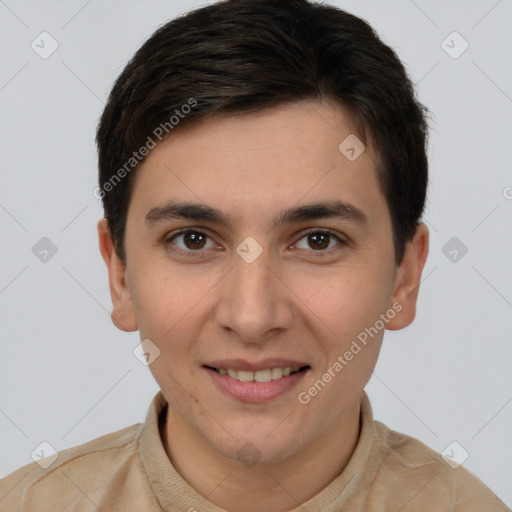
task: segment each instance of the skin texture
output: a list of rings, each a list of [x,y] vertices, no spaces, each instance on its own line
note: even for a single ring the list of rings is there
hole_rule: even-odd
[[[126,267],[116,256],[105,218],[98,222],[100,249],[108,268],[115,326],[126,331],[140,330],[141,340],[150,339],[162,353],[149,367],[170,405],[161,436],[168,456],[184,479],[210,501],[229,511],[260,511],[262,502],[268,512],[290,510],[317,494],[345,468],[359,437],[359,399],[378,359],[384,328],[305,406],[298,401],[299,392],[306,391],[346,352],[357,335],[374,324],[394,303],[402,308],[386,325],[387,329],[401,329],[413,322],[421,274],[428,252],[428,229],[421,223],[399,268],[395,266],[391,222],[388,208],[375,172],[377,160],[369,147],[354,161],[349,161],[337,147],[354,130],[348,115],[338,104],[303,101],[251,114],[213,118],[191,128],[178,130],[151,151],[137,171],[126,224]],[[268,357],[295,358],[308,363],[311,368],[297,387],[266,403],[241,403],[218,389],[202,365],[214,359],[237,358],[258,362]],[[340,200],[359,208],[367,217],[366,224],[344,219],[324,218],[272,226],[273,219],[284,209],[325,200]],[[229,228],[206,221],[178,219],[149,223],[144,220],[149,210],[170,200],[206,204],[227,214],[232,222]],[[235,250],[248,235],[254,238],[264,251],[253,263],[246,263]],[[179,228],[198,228],[208,236],[199,248],[182,235],[164,244]],[[253,443],[262,457],[256,465],[248,468],[236,456],[245,443]],[[330,228],[347,244],[341,244],[334,236],[312,240],[305,231],[310,228]],[[192,256],[175,254],[172,246],[190,252]]]

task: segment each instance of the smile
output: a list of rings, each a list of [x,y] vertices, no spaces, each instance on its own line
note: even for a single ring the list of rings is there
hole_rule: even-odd
[[[222,375],[226,375],[231,378],[244,382],[255,382],[264,383],[269,382],[272,380],[277,380],[282,378],[299,372],[300,371],[308,368],[308,366],[301,367],[289,367],[281,368],[279,367],[266,369],[257,371],[228,369],[222,368],[211,368]]]
[[[264,403],[275,399],[290,392],[297,387],[309,372],[311,366],[297,366],[275,367],[253,371],[246,369],[234,369],[204,365],[203,367],[216,387],[222,394],[240,402],[257,403]]]

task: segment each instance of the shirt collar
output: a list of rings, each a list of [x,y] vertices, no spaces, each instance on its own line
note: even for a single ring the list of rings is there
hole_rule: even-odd
[[[145,421],[138,433],[139,447],[141,457],[152,488],[164,512],[175,512],[194,508],[206,512],[222,512],[223,510],[208,501],[199,494],[181,477],[172,464],[167,455],[160,436],[159,421],[166,419],[167,401],[160,390],[152,400]],[[362,391],[360,398],[360,412],[361,426],[359,438],[354,451],[345,468],[329,485],[305,503],[291,512],[324,512],[337,509],[342,505],[347,504],[355,495],[357,491],[369,487],[377,469],[376,465],[371,463],[371,459],[378,459],[376,452],[376,430],[371,406],[366,392]]]

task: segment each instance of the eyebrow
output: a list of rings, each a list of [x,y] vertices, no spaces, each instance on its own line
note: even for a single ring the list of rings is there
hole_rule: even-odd
[[[317,219],[333,218],[350,221],[360,224],[367,224],[367,216],[359,209],[351,204],[336,200],[308,204],[284,210],[273,220],[273,228],[284,224]],[[218,210],[204,204],[192,203],[177,203],[171,201],[162,206],[151,208],[145,217],[146,222],[151,224],[160,221],[174,219],[185,219],[197,221],[206,221],[218,224],[229,228],[231,224],[230,217]]]

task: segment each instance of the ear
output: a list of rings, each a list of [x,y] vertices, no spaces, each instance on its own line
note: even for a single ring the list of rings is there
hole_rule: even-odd
[[[412,240],[406,246],[403,259],[396,273],[395,286],[392,298],[392,304],[399,303],[402,308],[396,316],[387,323],[386,328],[390,330],[396,330],[401,329],[411,324],[415,318],[416,310],[416,306],[422,272],[427,258],[429,246],[429,232],[427,227],[424,223],[420,223]]]
[[[136,331],[138,328],[132,296],[126,280],[126,267],[118,257],[114,247],[113,241],[107,219],[102,217],[98,223],[99,248],[108,270],[109,278],[110,292],[113,305],[113,309],[111,315],[112,321],[116,327],[127,332]]]

